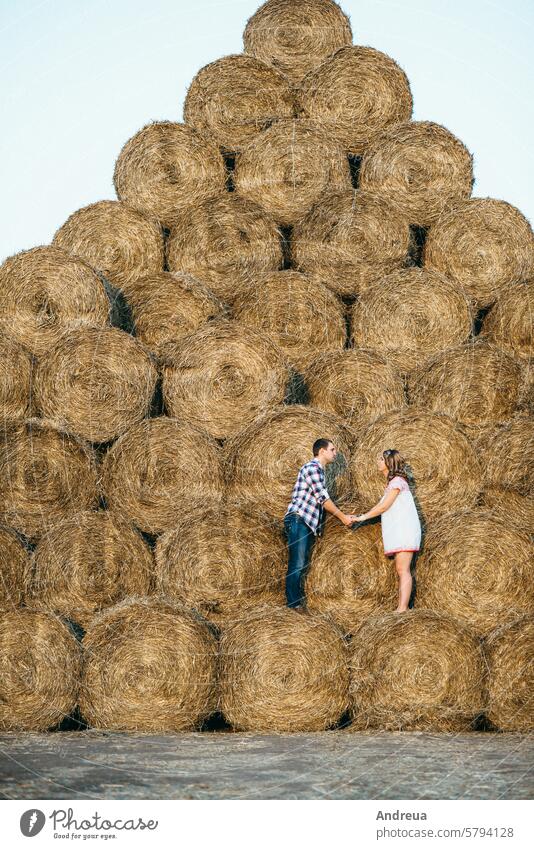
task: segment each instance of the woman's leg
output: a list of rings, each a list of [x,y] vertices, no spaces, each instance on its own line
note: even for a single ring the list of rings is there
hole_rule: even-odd
[[[405,612],[408,608],[412,587],[412,578],[410,569],[413,553],[408,551],[396,552],[395,559],[395,565],[399,580],[399,594],[397,612]]]

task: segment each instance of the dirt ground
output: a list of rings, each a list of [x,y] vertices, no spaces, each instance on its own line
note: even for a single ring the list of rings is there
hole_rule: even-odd
[[[416,733],[350,733],[344,730],[312,734],[191,733],[171,734],[111,733],[91,730],[42,734],[0,733],[0,798],[10,799],[360,799],[532,799],[534,794],[534,735],[476,733],[459,735]]]

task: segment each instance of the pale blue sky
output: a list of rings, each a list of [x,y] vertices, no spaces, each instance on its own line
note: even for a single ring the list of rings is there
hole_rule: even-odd
[[[49,242],[56,230],[74,210],[101,199],[115,197],[112,180],[115,159],[125,141],[150,120],[181,120],[184,95],[193,76],[205,63],[242,50],[242,32],[247,19],[261,4],[256,0],[47,0],[0,0],[0,75],[2,89],[0,261],[18,251]],[[414,118],[438,121],[460,137],[475,156],[475,196],[490,196],[510,201],[534,222],[534,181],[531,152],[534,117],[533,76],[534,0],[347,0],[341,4],[353,23],[354,43],[372,46],[392,56],[407,72],[414,96]]]

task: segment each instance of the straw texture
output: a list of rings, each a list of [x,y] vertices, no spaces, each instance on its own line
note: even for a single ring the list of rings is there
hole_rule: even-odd
[[[349,163],[343,149],[311,123],[303,120],[280,120],[243,148],[236,156],[234,181],[237,195],[259,204],[281,225],[291,225],[308,212],[325,190],[348,190],[351,186]]]
[[[87,511],[76,515],[53,527],[40,540],[33,555],[33,575],[30,595],[32,606],[43,606],[85,627],[95,614],[131,595],[145,596],[150,592],[153,570],[152,553],[140,535],[128,524],[103,511],[93,512]]]
[[[156,534],[173,527],[185,503],[197,500],[220,501],[222,497],[222,476],[218,445],[207,433],[184,421],[163,416],[141,422],[117,440],[107,453],[103,462],[103,484],[107,504],[112,514],[119,513],[143,531]]]
[[[352,730],[424,731],[447,732],[471,730],[484,705],[484,662],[480,641],[472,631],[451,617],[429,610],[414,610],[401,614],[392,613],[370,618],[356,634],[351,645],[351,709],[353,716]]]
[[[0,612],[0,730],[5,731],[46,731],[58,725],[75,707],[79,680],[81,661],[80,647],[72,633],[59,618],[43,612],[24,609]]]
[[[534,667],[532,660],[534,653],[534,616],[527,616],[498,628],[490,634],[484,645],[488,666],[488,700],[486,714],[491,723],[501,731],[530,732],[534,730]]]
[[[391,57],[370,47],[360,46],[348,46],[341,49],[305,77],[297,91],[297,95],[301,116],[314,122],[350,154],[362,155],[377,133],[393,125],[407,121],[411,118],[413,102],[408,79],[404,72]]]
[[[337,50],[352,42],[352,32],[349,20],[334,0],[267,0],[247,22],[243,37],[245,52],[271,64],[290,78],[293,83],[297,83],[312,69],[316,67]]]
[[[484,429],[474,444],[483,464],[485,487],[499,487],[513,490],[526,497],[534,492],[534,425],[531,418],[516,416],[510,421],[499,426]]]
[[[0,513],[3,523],[14,528],[31,539],[38,539],[51,524],[82,510],[92,508],[99,498],[95,457],[88,445],[45,419],[31,419],[21,423],[13,422],[5,426],[0,451]]]
[[[400,373],[391,365],[385,357],[375,352],[361,349],[323,354],[311,363],[303,375],[308,391],[310,405],[344,419],[347,425],[356,430],[367,425],[376,418],[390,411],[397,410],[406,406],[404,386]]]
[[[433,520],[441,513],[473,507],[481,488],[482,470],[474,450],[464,434],[450,417],[413,407],[381,416],[359,433],[358,444],[350,459],[350,468],[355,487],[365,504],[371,506],[383,495],[384,485],[383,476],[376,471],[376,456],[388,448],[396,448],[407,461],[414,478],[413,494],[420,508],[423,520]]]
[[[309,274],[317,275],[334,291],[343,296],[354,296],[365,290],[370,284],[404,265],[410,244],[409,220],[388,197],[349,189],[339,192],[326,192],[302,220],[294,227],[291,240],[291,257],[295,267]]]
[[[61,427],[91,442],[105,442],[119,435],[147,416],[156,385],[157,371],[147,350],[127,333],[114,328],[96,328],[80,326],[68,330],[41,361],[35,373],[35,388],[40,409],[45,417],[52,419]]]
[[[184,120],[212,140],[226,152],[236,151],[280,118],[292,118],[295,114],[295,96],[288,79],[272,67],[249,55],[240,54],[223,57],[203,67],[195,76],[188,90],[184,105]]]
[[[71,321],[83,321],[92,325],[104,327],[109,323],[110,303],[101,282],[92,268],[84,262],[53,246],[33,248],[10,257],[0,267],[0,324],[15,340],[37,356],[45,354],[63,332]]]
[[[122,289],[132,309],[136,337],[156,355],[165,344],[178,341],[191,334],[213,319],[222,315],[224,311],[224,305],[203,283],[187,273],[162,273],[149,275],[133,281]]]
[[[226,472],[229,493],[239,502],[259,506],[270,517],[281,519],[285,513],[290,500],[293,487],[300,467],[311,459],[313,442],[318,438],[324,437],[333,441],[338,451],[337,460],[326,469],[328,491],[332,498],[342,498],[350,491],[350,479],[348,471],[349,452],[355,437],[341,419],[316,409],[299,405],[291,405],[272,410],[254,422],[229,442],[225,450]]]
[[[493,303],[501,290],[509,284],[527,280],[534,275],[534,235],[527,219],[512,205],[500,200],[475,198],[467,200],[444,213],[429,232],[424,251],[424,263],[427,268],[437,270],[461,284],[480,309]]]
[[[27,549],[23,546],[19,537],[12,529],[0,526],[0,609],[8,609],[19,607],[25,599],[30,579],[30,558]]]
[[[343,305],[336,295],[318,280],[294,271],[287,270],[274,273],[258,278],[256,291],[251,291],[241,297],[234,306],[233,316],[238,322],[267,334],[280,349],[290,364],[297,370],[305,368],[320,352],[341,351],[344,347],[346,339],[346,329]]]
[[[272,219],[256,204],[239,197],[234,192],[217,195],[190,208],[172,229],[167,244],[167,263],[170,271],[189,273],[206,283],[216,296],[230,304],[242,288],[247,290],[255,289],[257,276],[264,272],[275,271],[282,267],[283,257],[280,232]]]
[[[223,158],[216,144],[199,133],[193,128],[184,124],[167,121],[149,123],[127,141],[120,153],[115,166],[114,185],[119,200],[159,221],[161,225],[168,228],[191,206],[200,202],[215,192],[224,190],[226,179],[226,171]]]
[[[163,270],[164,251],[162,231],[158,223],[135,209],[116,201],[101,201],[83,208],[72,214],[54,235],[54,245],[84,260],[115,286],[119,288],[133,278]]]
[[[212,322],[176,345],[168,345],[163,355],[163,393],[166,410],[170,416],[183,416],[218,439],[233,436],[269,407],[283,402],[289,379],[288,366],[281,352],[267,335],[243,326],[233,321]]]
[[[393,365],[403,373],[409,372],[443,350],[467,341],[472,331],[473,319],[469,301],[461,287],[437,273],[418,268],[409,268],[389,274],[364,292],[352,308],[352,339],[355,348],[369,348],[385,357]]]
[[[220,651],[220,708],[233,727],[241,730],[279,732],[324,730],[338,722],[348,705],[348,682],[347,649],[339,630],[324,617],[304,615],[287,608],[274,609],[267,606],[255,610],[222,632]]]
[[[502,288],[491,310],[484,320],[482,336],[497,346],[527,362],[534,357],[534,278],[520,285],[513,284]]]
[[[160,731],[194,730],[213,711],[216,701],[216,669],[217,647],[216,640],[204,620],[193,612],[162,598],[153,600],[133,598],[124,601],[93,619],[83,640],[84,662],[79,704],[81,712],[90,726],[115,730]]]
[[[495,518],[508,523],[524,533],[534,535],[534,493],[527,495],[522,495],[509,488],[490,487],[482,493],[481,504],[490,511]]]
[[[379,523],[363,526],[356,533],[342,525],[337,519],[329,517],[326,523],[324,537],[317,540],[312,550],[311,563],[307,574],[305,586],[306,603],[309,611],[329,615],[346,634],[353,634],[369,616],[395,607],[397,594],[395,572],[393,565],[384,555]]]
[[[532,565],[534,561],[534,546],[527,535],[494,517],[490,512],[480,509],[440,517],[429,526],[423,555],[418,558],[416,606],[440,610],[466,622],[480,634],[486,634],[494,628],[527,613],[534,613],[534,584],[532,580]]]
[[[362,190],[379,191],[396,201],[412,224],[426,227],[432,225],[447,207],[470,196],[473,182],[472,156],[460,140],[439,124],[424,121],[420,122],[409,122],[391,127],[378,134],[367,149],[361,166],[359,186]]]
[[[411,403],[435,412],[444,412],[463,424],[475,437],[480,427],[508,420],[513,414],[520,400],[522,377],[521,364],[512,356],[487,343],[476,341],[440,353],[410,374],[408,381],[408,392]]]
[[[234,620],[242,617],[250,607],[262,603],[285,605],[284,584],[287,561],[286,546],[279,526],[265,518],[261,512],[239,509],[231,504],[226,503],[220,506],[195,505],[177,516],[174,527],[159,538],[156,547],[157,588],[162,594],[198,611],[215,624],[223,628]]]
[[[1,421],[28,418],[31,414],[32,369],[33,365],[31,353],[13,337],[8,330],[1,327],[0,332],[0,417]]]

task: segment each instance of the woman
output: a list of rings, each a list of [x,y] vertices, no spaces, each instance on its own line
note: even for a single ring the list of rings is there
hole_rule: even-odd
[[[387,485],[380,501],[367,512],[356,517],[359,523],[380,515],[383,543],[386,556],[394,556],[396,569],[399,579],[399,593],[397,613],[407,611],[412,588],[412,580],[410,568],[414,551],[419,551],[421,539],[421,527],[415,503],[409,487],[405,461],[396,449],[388,449],[376,457],[379,471],[387,478]]]

